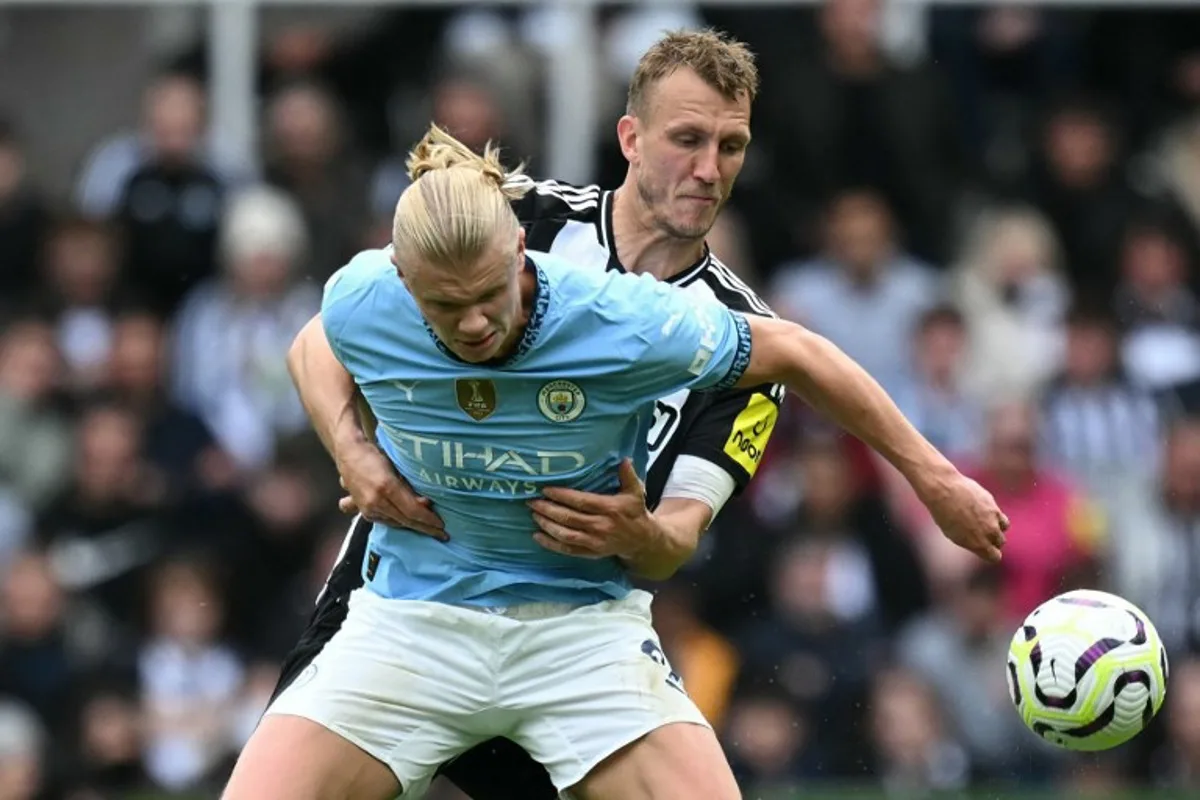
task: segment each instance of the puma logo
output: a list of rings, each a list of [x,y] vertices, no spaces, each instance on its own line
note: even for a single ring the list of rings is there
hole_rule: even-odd
[[[419,385],[420,381],[415,381],[408,383],[400,381],[391,381],[391,385],[395,388],[403,392],[407,401],[411,403],[414,402],[413,393],[416,386]]]

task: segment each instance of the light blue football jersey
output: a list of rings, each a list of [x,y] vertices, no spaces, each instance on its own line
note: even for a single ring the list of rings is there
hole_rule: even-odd
[[[460,360],[441,344],[424,320],[384,249],[362,252],[327,282],[322,307],[324,329],[334,352],[353,377],[378,420],[378,442],[416,492],[431,499],[451,539],[446,543],[376,523],[367,550],[363,576],[370,589],[386,597],[486,606],[534,602],[590,603],[625,596],[631,585],[619,559],[582,559],[549,552],[533,540],[536,527],[526,502],[555,484],[603,494],[618,491],[618,463],[629,456],[643,477],[654,400],[680,389],[717,389],[734,385],[749,364],[751,337],[746,319],[722,305],[678,290],[651,277],[579,269],[550,254],[529,252],[526,268],[537,274],[536,298],[527,328],[515,352],[501,363],[477,366]]]

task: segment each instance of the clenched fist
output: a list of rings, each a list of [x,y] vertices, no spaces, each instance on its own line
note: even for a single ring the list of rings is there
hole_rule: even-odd
[[[949,476],[932,481],[928,485],[917,488],[918,495],[943,533],[950,541],[989,562],[999,562],[1009,526],[1009,519],[1000,509],[993,496],[975,481],[956,472]]]

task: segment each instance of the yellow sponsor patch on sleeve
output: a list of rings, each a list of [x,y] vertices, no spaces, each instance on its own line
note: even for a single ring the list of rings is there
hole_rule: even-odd
[[[778,417],[779,410],[777,405],[765,395],[757,392],[752,394],[746,406],[739,414],[734,422],[731,433],[724,445],[723,452],[745,469],[750,478],[754,476]]]

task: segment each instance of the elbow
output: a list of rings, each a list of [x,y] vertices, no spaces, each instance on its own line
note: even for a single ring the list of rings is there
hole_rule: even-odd
[[[308,354],[309,339],[317,333],[321,333],[321,321],[319,315],[314,317],[302,327],[295,337],[287,352],[285,361],[289,374],[299,390]]]
[[[298,388],[300,384],[300,377],[303,361],[304,342],[303,341],[305,332],[301,331],[294,340],[287,352],[285,361],[287,369],[293,382]]]

